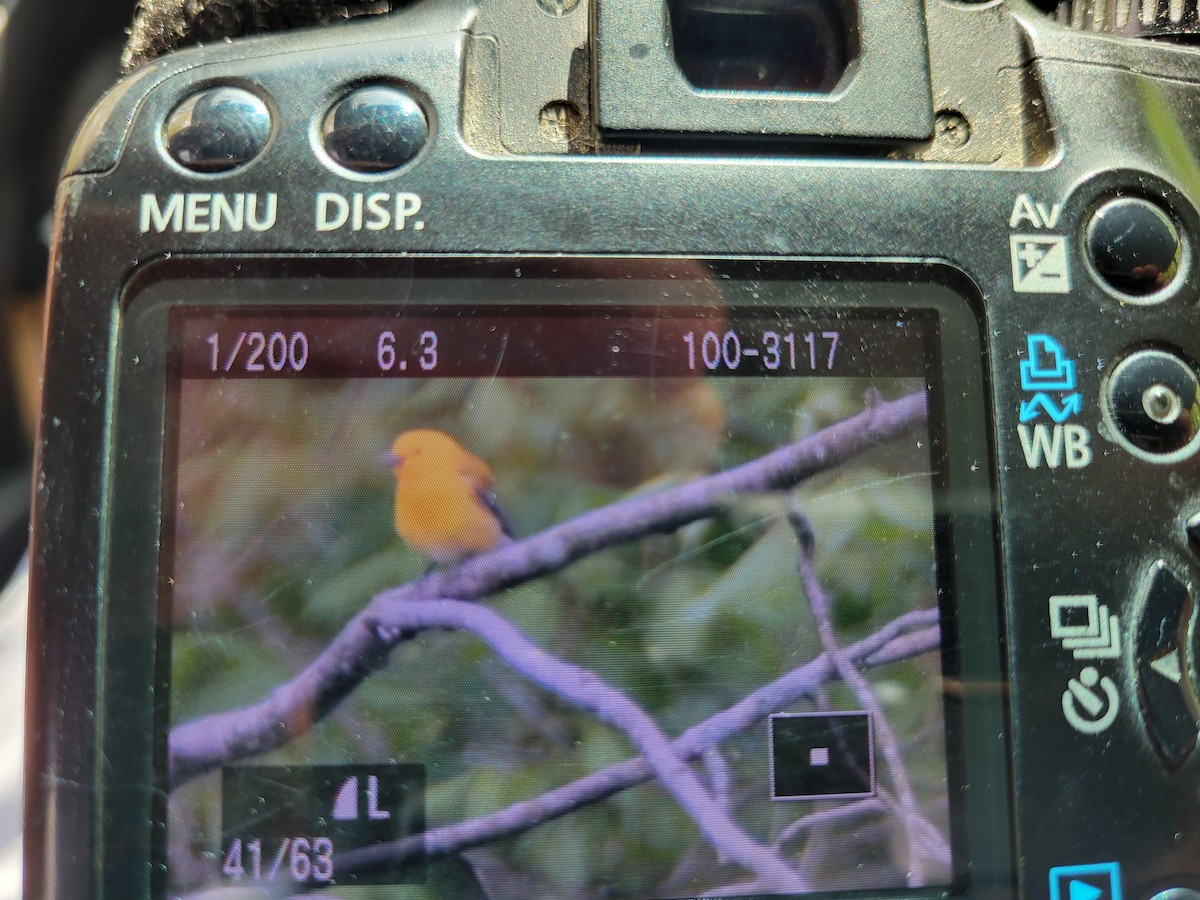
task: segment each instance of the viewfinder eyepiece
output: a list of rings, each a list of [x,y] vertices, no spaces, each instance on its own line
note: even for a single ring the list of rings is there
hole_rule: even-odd
[[[924,141],[933,137],[934,115],[924,0],[892,0],[868,3],[855,0],[591,0],[595,10],[594,50],[595,122],[601,131],[642,135],[749,136],[758,141],[767,136],[851,140]]]
[[[674,57],[685,78],[697,89],[722,90],[828,93],[836,88],[859,53],[858,13],[852,0],[667,0]]]

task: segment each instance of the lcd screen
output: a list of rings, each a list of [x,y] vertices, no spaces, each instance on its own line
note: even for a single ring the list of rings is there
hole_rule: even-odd
[[[167,897],[505,898],[678,898],[962,888],[962,733],[948,684],[958,684],[953,559],[945,513],[948,485],[938,311],[915,307],[626,304],[614,288],[604,303],[407,303],[392,306],[178,305],[170,310],[160,611],[165,893]]]

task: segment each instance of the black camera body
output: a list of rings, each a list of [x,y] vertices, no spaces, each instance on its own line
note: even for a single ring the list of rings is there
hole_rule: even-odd
[[[57,208],[32,560],[26,896],[31,898],[243,896],[696,897],[885,891],[892,897],[1200,897],[1198,653],[1193,593],[1200,551],[1200,289],[1195,48],[1058,23],[1025,3],[653,3],[638,0],[425,1],[386,17],[175,53],[141,67],[96,107],[67,162]]]

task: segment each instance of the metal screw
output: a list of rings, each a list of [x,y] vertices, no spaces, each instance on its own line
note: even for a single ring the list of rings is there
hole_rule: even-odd
[[[539,113],[539,129],[545,137],[556,142],[565,143],[571,141],[579,136],[581,125],[581,116],[575,106],[565,101],[554,101],[542,108]]]
[[[936,115],[934,135],[936,142],[952,149],[960,149],[966,146],[970,138],[970,125],[966,118],[959,113],[952,111],[941,111]]]
[[[1177,421],[1183,410],[1183,404],[1179,395],[1167,385],[1159,383],[1147,388],[1142,397],[1142,406],[1147,415],[1155,422],[1162,425],[1170,425]]]
[[[578,5],[578,0],[537,0],[539,8],[546,14],[555,18],[560,18],[565,16],[572,12]]]

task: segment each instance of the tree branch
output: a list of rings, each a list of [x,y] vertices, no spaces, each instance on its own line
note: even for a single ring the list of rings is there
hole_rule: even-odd
[[[590,671],[561,660],[538,647],[505,618],[478,604],[445,599],[432,602],[416,601],[392,610],[385,628],[404,633],[441,629],[469,632],[483,641],[517,673],[589,712],[624,733],[646,761],[661,785],[674,796],[712,847],[723,857],[754,873],[778,892],[801,893],[809,890],[806,881],[779,858],[774,851],[755,842],[710,793],[693,770],[675,752],[670,741],[653,718],[634,701]]]
[[[448,855],[519,834],[654,778],[654,771],[644,758],[638,757],[613,765],[531,799],[519,802],[477,818],[431,829],[422,834],[341,854],[335,860],[335,871],[365,874],[393,868],[423,854],[430,857]],[[818,657],[752,692],[733,706],[689,728],[671,743],[675,754],[682,760],[698,758],[730,737],[800,699],[814,697],[821,686],[839,676],[828,652]],[[867,667],[888,664],[938,650],[940,643],[937,610],[917,610],[900,616],[871,635],[842,651],[857,665]]]
[[[949,850],[938,831],[920,812],[898,741],[871,687],[860,670],[839,646],[833,627],[829,601],[813,564],[815,537],[809,520],[798,507],[793,505],[788,514],[788,520],[797,538],[799,575],[816,621],[820,639],[840,678],[854,693],[861,708],[869,714],[873,722],[876,738],[887,764],[890,779],[897,795],[896,806],[908,846],[908,883],[910,887],[925,884],[925,857],[931,844],[934,855],[949,860]]]
[[[809,884],[769,848],[756,843],[714,798],[700,779],[676,752],[656,721],[637,704],[593,672],[566,662],[538,647],[504,617],[486,607],[459,600],[440,600],[431,603],[417,601],[393,611],[385,628],[406,631],[445,629],[468,631],[489,645],[513,670],[545,689],[566,699],[623,732],[654,771],[655,778],[675,798],[720,857],[744,867],[779,893],[805,893]]]
[[[926,397],[920,392],[889,403],[877,403],[859,414],[744,465],[658,493],[615,503],[548,529],[532,537],[475,558],[450,571],[434,573],[376,596],[305,669],[255,704],[193,720],[173,728],[169,740],[169,782],[172,789],[201,774],[234,761],[276,749],[308,731],[371,674],[386,665],[391,650],[409,636],[402,630],[374,627],[389,620],[389,613],[409,603],[449,597],[472,601],[555,571],[594,552],[653,534],[671,532],[688,523],[717,514],[738,494],[783,490],[923,425],[927,419]]]

